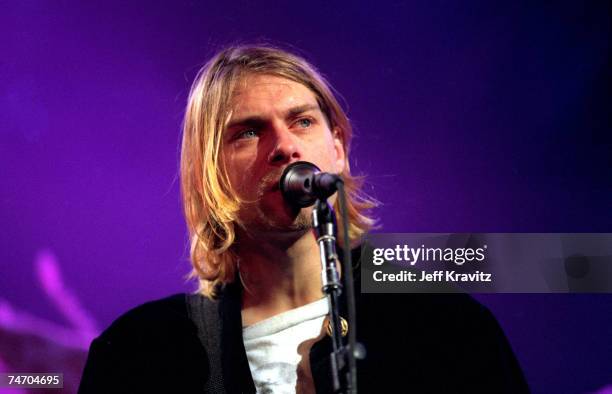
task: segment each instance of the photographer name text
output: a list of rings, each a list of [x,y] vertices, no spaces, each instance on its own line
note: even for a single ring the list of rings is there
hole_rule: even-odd
[[[439,270],[431,272],[421,271],[419,276],[417,273],[403,270],[395,273],[385,273],[381,271],[374,271],[373,276],[374,281],[379,282],[492,282],[492,274],[480,271],[476,271],[472,273],[459,273],[452,271]]]

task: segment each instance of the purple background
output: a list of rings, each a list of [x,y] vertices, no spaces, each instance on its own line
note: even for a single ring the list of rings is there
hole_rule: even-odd
[[[71,289],[102,329],[126,309],[145,301],[194,288],[182,279],[189,270],[186,234],[178,192],[178,165],[181,119],[189,86],[199,66],[224,44],[262,39],[295,47],[316,64],[344,97],[357,134],[351,162],[359,171],[369,175],[369,192],[385,203],[377,212],[386,232],[612,232],[611,42],[611,11],[608,2],[465,2],[427,1],[405,4],[390,1],[362,6],[309,2],[269,4],[241,1],[233,5],[184,1],[154,3],[113,1],[101,3],[18,1],[2,5],[0,16],[0,170],[4,184],[0,188],[0,297],[17,309],[61,325],[67,323],[38,284],[34,263],[42,250],[58,260],[64,285]],[[594,391],[612,382],[612,295],[497,295],[479,297],[500,319],[535,393]]]

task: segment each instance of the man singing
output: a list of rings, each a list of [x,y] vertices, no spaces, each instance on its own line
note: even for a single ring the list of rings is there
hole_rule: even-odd
[[[340,230],[347,225],[351,243],[355,248],[374,222],[367,213],[375,204],[361,194],[359,180],[351,175],[348,159],[352,127],[326,81],[310,63],[292,53],[268,46],[238,46],[222,50],[202,68],[191,88],[184,123],[181,164],[182,197],[191,243],[192,277],[199,279],[199,294],[177,295],[143,305],[122,316],[92,343],[79,392],[93,392],[294,393],[332,392],[330,369],[331,339],[327,333],[328,304],[321,290],[321,261],[311,222],[312,208],[295,208],[284,201],[278,182],[287,165],[299,161],[311,162],[325,172],[339,174],[345,182],[349,223],[338,222]],[[459,392],[516,393],[528,391],[524,378],[502,331],[490,312],[465,295],[361,294],[356,279],[357,335],[368,351],[366,359],[358,363],[358,387],[360,392]],[[346,317],[346,308],[341,306],[341,315]],[[336,206],[335,195],[328,200]],[[360,254],[355,253],[355,267]]]

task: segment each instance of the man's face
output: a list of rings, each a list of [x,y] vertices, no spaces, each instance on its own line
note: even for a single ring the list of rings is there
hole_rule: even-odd
[[[310,228],[310,214],[312,208],[297,210],[285,203],[278,187],[280,177],[286,165],[298,161],[310,161],[325,172],[340,173],[344,168],[345,155],[340,135],[335,131],[330,130],[328,123],[318,104],[313,92],[303,85],[280,77],[254,74],[246,77],[238,86],[232,100],[232,115],[223,137],[222,158],[232,186],[240,198],[247,202],[239,212],[240,220],[251,234],[266,232],[302,232]]]

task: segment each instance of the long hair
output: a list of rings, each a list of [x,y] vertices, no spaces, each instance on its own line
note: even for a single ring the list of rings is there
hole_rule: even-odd
[[[193,268],[190,277],[199,279],[199,293],[214,298],[219,287],[234,280],[236,272],[236,256],[232,248],[236,236],[237,214],[241,203],[231,188],[227,174],[221,163],[222,136],[231,115],[231,101],[235,86],[247,75],[263,74],[281,77],[302,84],[312,91],[331,129],[338,128],[346,155],[344,170],[341,174],[345,184],[349,222],[349,237],[354,244],[373,226],[374,221],[366,212],[377,204],[361,192],[362,178],[351,175],[348,158],[352,132],[349,120],[332,92],[331,87],[320,73],[304,59],[284,50],[269,46],[233,46],[220,52],[200,69],[190,90],[184,121],[180,169],[182,199],[190,240],[190,257]],[[338,223],[340,235],[345,224],[339,218]]]

